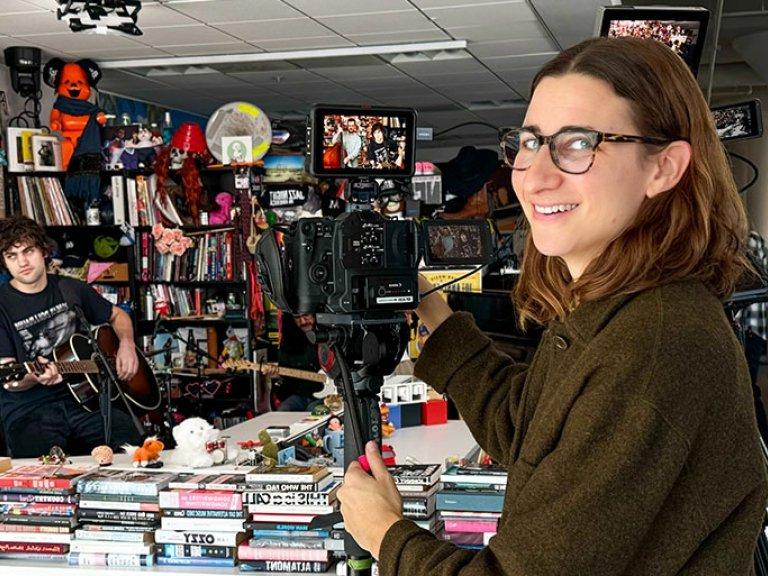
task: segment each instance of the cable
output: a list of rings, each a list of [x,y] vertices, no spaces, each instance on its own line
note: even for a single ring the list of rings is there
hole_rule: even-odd
[[[473,125],[479,125],[488,127],[492,129],[497,133],[499,129],[498,127],[487,122],[481,121],[467,121],[459,124],[436,133],[433,136],[433,140],[442,135],[452,131],[466,126]]]
[[[759,177],[759,170],[756,164],[746,157],[734,152],[728,151],[727,154],[732,157],[736,158],[742,161],[748,165],[753,171],[753,176],[751,180],[737,192],[741,194],[747,190],[755,184]]]
[[[41,122],[40,117],[42,110],[41,100],[43,95],[41,89],[37,93],[27,98],[24,103],[24,110],[16,116],[10,119],[8,125],[11,126],[19,126],[22,121],[25,127],[30,127],[30,120],[32,123],[34,128],[41,128]],[[30,102],[32,104],[32,108],[30,111]],[[47,126],[42,127],[47,128]]]

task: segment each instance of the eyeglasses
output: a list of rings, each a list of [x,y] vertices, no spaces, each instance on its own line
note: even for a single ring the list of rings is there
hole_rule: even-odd
[[[566,127],[549,136],[544,136],[528,128],[513,128],[500,131],[500,143],[505,163],[514,170],[524,171],[531,166],[539,149],[548,144],[553,163],[562,171],[569,174],[584,174],[592,167],[597,149],[602,142],[637,143],[664,145],[674,141],[669,139],[608,133],[579,127]]]

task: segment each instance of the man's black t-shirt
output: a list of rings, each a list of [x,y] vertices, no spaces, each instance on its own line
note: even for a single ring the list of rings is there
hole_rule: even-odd
[[[77,280],[48,275],[48,284],[43,291],[35,294],[26,294],[7,284],[0,286],[0,308],[4,314],[0,318],[0,358],[13,357],[20,361],[31,361],[40,356],[51,358],[55,348],[67,341],[79,329],[75,305],[80,307],[86,319],[93,324],[104,324],[111,318],[112,305],[88,285]],[[66,386],[36,386],[24,392],[8,392],[0,387],[0,416],[6,429],[10,423],[32,411],[38,405],[69,395]],[[71,295],[72,302],[66,301],[64,293]],[[19,343],[24,357],[18,358]]]
[[[397,157],[397,150],[393,143],[383,140],[380,144],[373,140],[370,141],[368,155],[368,159],[376,164],[383,164],[389,162],[393,163]]]

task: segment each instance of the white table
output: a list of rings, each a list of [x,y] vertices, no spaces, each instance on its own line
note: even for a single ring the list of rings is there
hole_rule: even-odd
[[[404,463],[407,455],[422,463],[441,463],[449,456],[465,456],[473,447],[475,443],[463,421],[450,421],[444,425],[424,426],[396,430],[391,438],[384,440],[396,450],[398,463]],[[76,567],[57,562],[11,560],[0,560],[0,575],[5,576],[58,576],[76,572],[89,576],[140,575],[150,573],[158,573],[170,576],[187,576],[191,574],[203,576],[227,576],[249,573],[240,572],[238,568],[178,567],[168,566],[156,566],[143,568],[103,567]],[[316,425],[318,421],[306,421],[308,413],[270,412],[225,430],[225,434],[234,442],[256,438],[259,430],[271,426],[291,426],[291,437],[300,436]],[[238,470],[230,466],[221,466],[209,469],[195,469],[197,473],[207,471],[225,473]],[[115,467],[127,467],[131,465],[128,455],[116,455]],[[162,471],[192,471],[184,468],[167,466]],[[90,457],[74,457],[73,462],[91,462]],[[14,465],[27,463],[36,464],[36,460],[15,460]],[[277,576],[290,576],[290,573],[262,573]]]

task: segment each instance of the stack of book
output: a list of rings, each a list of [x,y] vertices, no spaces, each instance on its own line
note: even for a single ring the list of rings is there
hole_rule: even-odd
[[[79,224],[77,217],[72,210],[63,192],[60,179],[53,177],[17,176],[19,196],[19,204],[22,215],[30,218],[44,225],[75,225]]]
[[[75,483],[93,468],[51,465],[16,467],[0,475],[0,558],[59,560],[66,561],[73,532],[77,525],[77,496],[75,492]]]
[[[427,465],[399,465],[389,468],[402,499],[403,503],[403,512],[405,517],[413,520],[416,524],[425,529],[434,532],[438,529],[436,512],[436,494],[439,488],[439,482],[442,466],[437,464]]]
[[[69,559],[69,565],[122,566],[150,566],[154,564],[154,549],[153,544],[154,532],[160,521],[159,493],[177,475],[168,473],[126,470],[101,470],[77,482],[77,489],[80,494],[79,528],[71,545]]]
[[[479,549],[487,545],[491,537],[496,533],[498,520],[501,515],[506,488],[507,474],[505,469],[492,465],[471,465],[451,465],[440,478],[444,486],[437,494],[437,507],[443,528],[438,533],[441,538],[463,548]]]
[[[241,570],[259,572],[323,573],[330,568],[335,551],[343,550],[343,532],[331,529],[309,530],[309,523],[317,516],[331,513],[337,510],[336,493],[340,485],[327,468],[320,466],[303,467],[293,465],[259,467],[246,475],[247,486],[243,492],[243,498],[249,514],[246,528],[253,531],[251,539],[238,548]]]
[[[160,493],[160,505],[162,510],[161,529],[155,535],[158,565],[211,566],[234,566],[237,561],[237,546],[245,540],[243,498],[240,491],[246,478],[242,475],[183,474],[169,484],[169,489]]]

